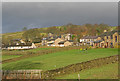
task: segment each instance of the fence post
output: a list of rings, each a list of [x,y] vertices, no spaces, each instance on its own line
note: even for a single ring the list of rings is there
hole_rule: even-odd
[[[40,80],[41,78],[41,70],[40,72]]]
[[[32,71],[31,73],[31,80],[32,78]]]
[[[24,80],[25,78],[25,71],[24,73]]]
[[[80,81],[80,74],[78,74],[78,77],[79,81]]]

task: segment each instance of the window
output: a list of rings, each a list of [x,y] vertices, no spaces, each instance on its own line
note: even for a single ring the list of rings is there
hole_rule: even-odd
[[[115,36],[115,42],[117,42],[117,36]]]
[[[113,36],[111,34],[111,39],[113,39]]]
[[[108,40],[108,35],[107,38]]]

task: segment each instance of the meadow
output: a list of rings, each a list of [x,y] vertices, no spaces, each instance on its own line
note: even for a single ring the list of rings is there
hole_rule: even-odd
[[[54,49],[56,48],[51,47],[53,48],[45,47],[41,47],[43,48],[39,48],[27,50],[10,50],[12,51],[7,50],[3,50],[2,53],[2,60],[5,60],[14,58],[18,57],[29,54],[30,53],[36,53],[43,50]]]
[[[22,56],[23,55],[2,55],[2,60],[5,60],[14,58]]]
[[[89,49],[86,51],[80,51],[80,49],[74,49],[65,51],[61,51],[53,53],[43,55],[37,56],[32,57],[28,58],[21,59],[16,61],[2,64],[2,69],[5,70],[13,70],[28,69],[34,69],[49,70],[58,68],[66,66],[72,64],[83,62],[99,58],[111,56],[113,55],[117,55],[118,53],[118,49],[116,48],[101,48],[99,49]],[[33,49],[33,51],[37,50],[38,49]],[[47,51],[47,48],[46,49]]]
[[[79,74],[81,80],[82,79],[118,79],[118,62],[113,64],[108,64],[100,67],[96,67],[91,69],[85,70],[75,73],[64,75],[54,78],[57,79],[79,79],[78,76]]]

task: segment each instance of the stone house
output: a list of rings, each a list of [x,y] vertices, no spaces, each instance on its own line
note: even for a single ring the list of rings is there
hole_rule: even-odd
[[[93,42],[97,40],[97,36],[85,36],[81,38],[80,41],[80,45],[88,45],[93,46]]]
[[[71,40],[69,40],[65,42],[64,45],[65,46],[72,46],[73,45],[73,41]]]
[[[65,41],[65,40],[61,38],[57,38],[54,43],[55,46],[59,46],[59,42],[61,42]]]
[[[73,41],[72,40],[68,40],[66,41],[62,41],[57,44],[61,47],[72,46],[73,45]]]
[[[25,43],[27,44],[22,43],[18,45],[14,44],[5,46],[1,49],[15,50],[18,49],[31,49],[36,48],[36,47],[34,43]]]
[[[46,42],[48,43],[47,46],[52,46],[61,47],[72,46],[73,45],[73,41],[71,40],[65,40],[61,38],[58,38],[53,41]]]
[[[10,44],[18,45],[21,44],[25,44],[26,42],[24,40],[20,39],[14,39],[10,41]]]
[[[46,45],[46,46],[55,46],[57,47],[59,46],[62,47],[62,46],[69,46],[73,44],[70,39],[71,39],[71,34],[64,34],[59,36],[50,36],[49,34],[47,38],[43,38],[43,40],[42,40],[42,45]],[[50,36],[50,37],[49,36]]]
[[[120,35],[120,31],[116,30],[115,30],[108,32],[105,30],[104,29],[104,33],[98,36],[85,36],[80,39],[80,45],[89,45],[94,47],[94,48],[98,47],[103,48],[107,48],[118,47],[118,44],[120,44],[120,39],[119,41]]]
[[[117,47],[118,47],[118,45],[120,42],[118,39],[120,38],[120,32],[119,34],[118,30],[114,30],[109,32],[105,31],[104,32],[104,33],[98,36],[97,40],[94,42],[94,47],[108,48]]]

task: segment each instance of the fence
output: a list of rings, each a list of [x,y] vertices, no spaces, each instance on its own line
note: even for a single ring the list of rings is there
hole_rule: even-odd
[[[2,73],[2,78],[5,79],[41,79],[41,71],[43,70],[4,70]]]

